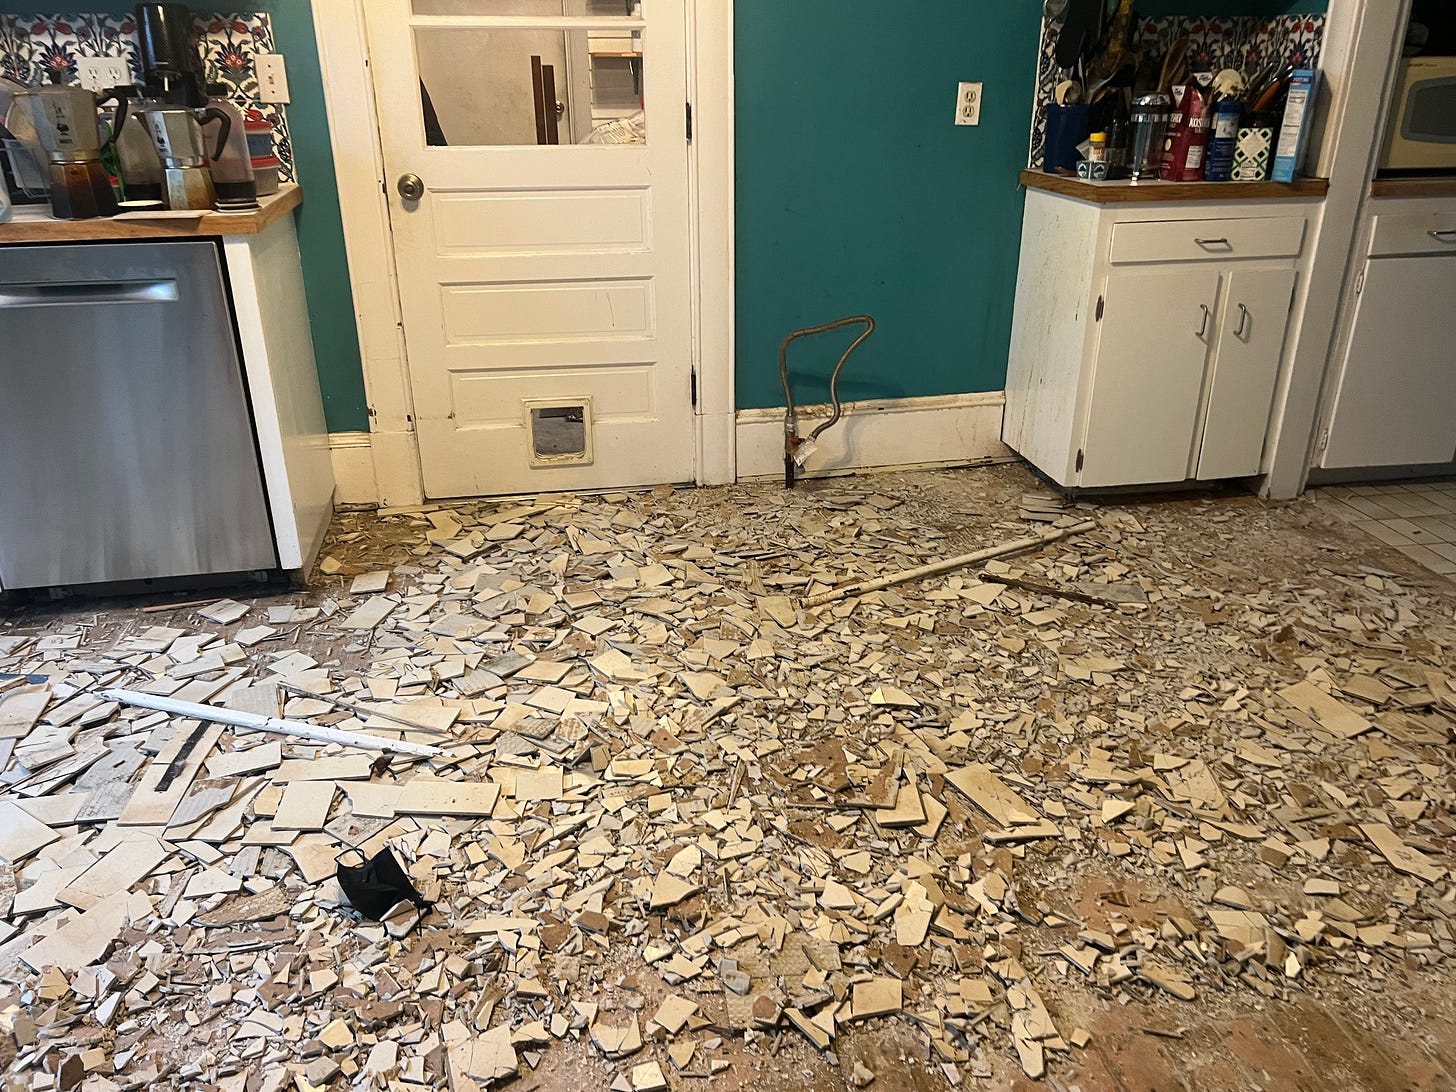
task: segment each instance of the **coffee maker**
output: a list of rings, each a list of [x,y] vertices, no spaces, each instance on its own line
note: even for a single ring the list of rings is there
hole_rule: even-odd
[[[231,124],[218,129],[218,145],[211,155],[211,170],[219,211],[247,211],[259,208],[256,183],[248,141],[246,119],[240,110],[227,99],[224,85],[215,84],[208,87],[210,96],[207,117],[225,116]]]
[[[215,155],[221,153],[231,130],[231,118],[209,105],[192,12],[185,4],[171,3],[137,3],[135,13],[143,82],[135,110],[142,117],[164,166],[163,188],[168,205],[171,209],[211,210],[217,200],[208,162],[210,157],[202,126],[213,119],[222,119]]]
[[[116,215],[118,208],[109,174],[101,159],[102,148],[113,140],[123,121],[126,107],[125,98],[119,98],[111,135],[103,139],[99,129],[97,114],[99,106],[115,97],[100,100],[89,90],[57,83],[27,90],[17,95],[28,106],[30,118],[49,162],[49,185],[52,214],[59,219],[83,219]]]
[[[175,210],[212,210],[218,197],[207,161],[221,155],[229,137],[232,123],[228,115],[214,108],[199,110],[169,104],[159,99],[144,98],[136,107],[153,139],[164,168],[164,195],[169,208]],[[202,125],[213,120],[220,120],[220,130],[215,150],[208,149]]]

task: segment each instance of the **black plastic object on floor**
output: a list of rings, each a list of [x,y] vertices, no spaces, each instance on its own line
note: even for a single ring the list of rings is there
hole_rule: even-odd
[[[413,885],[407,874],[390,849],[386,848],[366,862],[358,850],[347,850],[336,858],[338,881],[349,903],[365,917],[375,921],[382,920],[389,910],[402,901],[410,901],[424,913],[434,904],[424,898]],[[352,857],[360,864],[346,864],[344,859]]]

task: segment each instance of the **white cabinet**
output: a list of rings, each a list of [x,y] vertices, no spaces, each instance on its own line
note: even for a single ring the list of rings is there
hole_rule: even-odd
[[[1297,281],[1294,269],[1233,268],[1225,275],[1223,292],[1225,300],[1212,369],[1205,424],[1194,477],[1202,481],[1258,475]]]
[[[1117,269],[1110,274],[1102,298],[1103,313],[1085,438],[1080,447],[1083,461],[1077,485],[1088,487],[1183,480],[1187,475],[1210,348],[1215,331],[1212,318],[1217,306],[1220,277],[1215,269],[1196,267],[1170,271],[1134,267]]]
[[[1118,487],[1253,476],[1259,474],[1309,220],[1304,202],[1249,205],[1101,205],[1031,189],[1027,203],[1008,378],[1004,441],[1055,482],[1070,488]]]
[[[1378,214],[1372,217],[1365,260],[1354,286],[1354,303],[1319,461],[1322,467],[1335,469],[1446,464],[1456,459],[1456,286],[1456,202],[1445,202],[1451,211],[1435,209],[1411,214]]]

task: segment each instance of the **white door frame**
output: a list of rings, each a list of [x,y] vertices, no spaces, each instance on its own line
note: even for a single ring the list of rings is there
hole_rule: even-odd
[[[1307,265],[1303,299],[1285,351],[1292,354],[1276,391],[1260,493],[1274,499],[1290,499],[1303,493],[1316,458],[1315,448],[1328,376],[1338,365],[1339,326],[1356,268],[1357,232],[1385,132],[1383,122],[1412,0],[1330,0],[1320,64],[1324,87],[1320,95],[1330,104],[1321,143],[1310,149],[1311,174],[1329,179],[1328,195],[1319,207],[1319,227]]]
[[[312,5],[368,405],[373,497],[381,506],[415,505],[425,500],[391,234],[385,174],[363,16],[364,0],[314,0]],[[688,21],[687,96],[693,110],[693,139],[689,146],[689,193],[692,234],[692,341],[697,380],[695,479],[699,485],[728,484],[736,478],[735,341],[733,0],[685,0]],[[359,440],[336,446],[359,447]]]

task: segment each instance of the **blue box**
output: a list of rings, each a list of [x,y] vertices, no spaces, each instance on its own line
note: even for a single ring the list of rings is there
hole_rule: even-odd
[[[1318,92],[1319,72],[1313,69],[1295,70],[1291,81],[1283,123],[1278,135],[1271,178],[1275,182],[1293,182],[1302,169],[1309,144]]]

